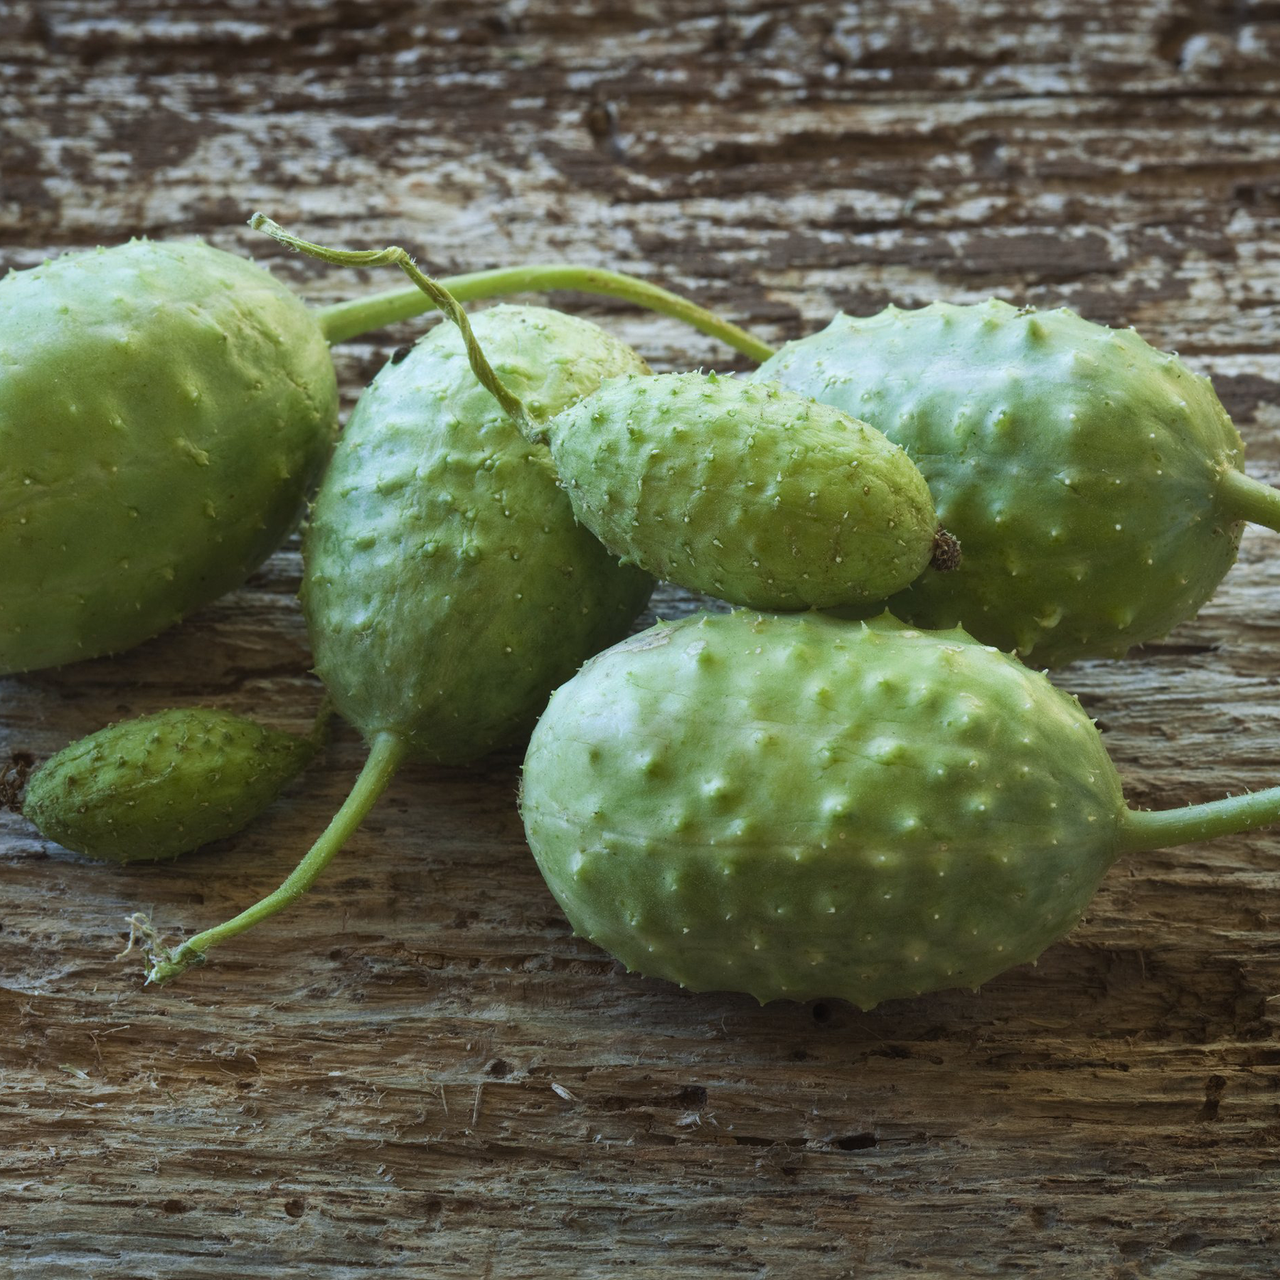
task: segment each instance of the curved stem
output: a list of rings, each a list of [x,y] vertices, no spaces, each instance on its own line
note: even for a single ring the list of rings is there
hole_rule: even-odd
[[[556,290],[572,291],[617,298],[685,322],[759,363],[774,355],[773,348],[744,329],[670,291],[628,274],[564,263],[507,267],[445,277],[439,283],[462,302],[516,293],[538,293]],[[318,308],[316,314],[325,337],[333,344],[430,310],[431,302],[416,288],[401,288]]]
[[[1276,530],[1280,530],[1280,490],[1255,479],[1234,468],[1229,468],[1222,474],[1220,491],[1228,513],[1232,518],[1246,520]]]
[[[179,975],[194,964],[202,963],[209,949],[243,932],[288,906],[308,889],[357,828],[386,788],[405,757],[407,749],[404,739],[396,733],[382,732],[373,738],[367,760],[349,795],[326,829],[290,875],[275,891],[230,920],[196,935],[170,952],[155,946],[147,981],[163,982]]]
[[[1273,787],[1256,792],[1168,810],[1148,811],[1127,810],[1121,821],[1121,852],[1133,852],[1192,842],[1245,832],[1280,822],[1280,787]]]
[[[396,245],[380,250],[336,250],[296,237],[261,213],[255,213],[248,223],[253,229],[264,231],[283,244],[334,265],[349,266],[398,265],[436,308],[443,312],[460,330],[472,370],[483,387],[490,392],[507,413],[530,434],[537,431],[522,402],[500,382],[478,344],[464,310],[450,292],[420,270],[406,250]]]

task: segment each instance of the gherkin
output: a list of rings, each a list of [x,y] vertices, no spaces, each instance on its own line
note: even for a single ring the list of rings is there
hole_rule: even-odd
[[[1199,610],[1235,560],[1244,520],[1280,525],[1280,494],[1243,474],[1243,442],[1206,378],[1194,373],[1176,356],[1155,350],[1131,330],[1113,330],[1086,321],[1067,309],[1035,313],[993,300],[972,307],[938,303],[910,312],[891,307],[867,319],[839,315],[821,332],[787,345],[752,376],[782,384],[862,418],[905,448],[930,484],[941,520],[964,546],[964,562],[956,573],[926,572],[889,603],[896,615],[928,627],[961,625],[977,637],[1042,665],[1060,665],[1081,657],[1121,655],[1131,646],[1163,635]]]
[[[907,454],[865,423],[787,389],[708,374],[688,373],[614,379],[546,424],[552,459],[579,518],[612,552],[666,580],[745,606],[783,610],[881,601],[917,578],[944,546],[929,488]]]
[[[0,594],[0,675],[51,666],[127,649],[245,580],[293,526],[331,448],[337,427],[337,389],[326,340],[317,319],[285,286],[252,262],[201,243],[169,244],[138,240],[114,248],[67,255],[0,280],[0,564],[5,566]]]
[[[387,731],[400,737],[411,755],[442,763],[465,763],[501,744],[532,723],[552,689],[589,656],[623,635],[648,599],[654,580],[638,569],[619,565],[590,533],[576,524],[545,447],[530,444],[472,373],[455,326],[443,323],[403,358],[384,367],[354,409],[317,498],[304,540],[303,602],[317,668],[340,713],[370,738]],[[647,368],[634,350],[589,321],[539,306],[496,306],[477,315],[474,326],[505,382],[518,389],[533,414],[549,416],[596,388],[604,377]]]
[[[236,833],[267,808],[316,753],[316,740],[272,730],[221,710],[180,707],[117,723],[70,744],[40,767],[28,781],[22,813],[45,835],[67,848],[101,860],[124,862],[172,857]]]
[[[1267,825],[1280,817],[1280,789],[1152,814],[1129,809],[1099,733],[1078,703],[1039,674],[961,631],[921,632],[888,616],[856,623],[816,614],[756,615],[740,611],[659,624],[596,657],[554,694],[532,737],[524,764],[521,805],[529,845],[552,892],[576,930],[643,974],[667,978],[695,990],[736,990],[767,1000],[842,997],[862,1007],[947,987],[976,986],[1012,965],[1032,960],[1076,923],[1107,869],[1122,853]]]

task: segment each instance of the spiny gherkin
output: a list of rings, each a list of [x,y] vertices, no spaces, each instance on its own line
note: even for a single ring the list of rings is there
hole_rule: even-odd
[[[300,300],[259,266],[201,243],[167,244],[138,240],[109,249],[73,254],[0,279],[0,563],[6,567],[0,598],[0,675],[51,666],[128,648],[245,580],[290,530],[330,451],[337,426],[336,380],[321,327]]]
[[[207,950],[290,904],[341,849],[407,757],[464,764],[507,742],[536,718],[551,690],[591,654],[623,635],[648,599],[653,579],[617,561],[575,520],[544,448],[525,441],[514,421],[475,380],[457,329],[443,324],[380,373],[358,402],[323,482],[304,541],[303,600],[316,666],[337,708],[369,740],[370,755],[347,800],[283,886],[233,919],[197,934],[170,953],[152,944],[151,980],[167,980],[202,960]],[[530,412],[549,415],[594,389],[604,377],[647,368],[635,351],[590,322],[545,308],[498,306],[478,315],[475,326],[507,380],[519,387]]]
[[[955,986],[975,986],[1011,966],[1033,959],[1076,923],[1110,864],[1123,852],[1266,825],[1280,814],[1280,789],[1157,814],[1129,810],[1097,729],[1076,701],[1013,659],[959,631],[922,632],[888,617],[853,623],[817,614],[757,616],[742,611],[660,624],[601,653],[554,694],[529,743],[520,801],[528,840],[543,875],[574,928],[634,969],[700,990],[743,990],[762,1000],[837,996],[868,1009],[884,1000]]]
[[[192,708],[167,710],[111,725],[67,746],[37,770],[28,781],[22,812],[44,835],[67,848],[101,860],[122,862],[173,857],[239,831],[275,801],[283,787],[305,768],[317,750],[316,740],[269,729],[224,711]]]
[[[926,483],[905,452],[862,421],[771,384],[754,384],[710,374],[688,373],[614,379],[546,424],[551,457],[573,504],[575,514],[612,552],[664,579],[745,606],[786,610],[883,600],[917,578],[936,553],[938,522]]]
[[[370,738],[386,730],[401,735],[411,753],[436,762],[463,763],[484,754],[533,722],[552,690],[587,657],[624,635],[654,586],[648,574],[618,564],[590,533],[576,525],[545,447],[531,445],[472,374],[458,330],[443,323],[417,344],[403,360],[387,364],[359,399],[317,497],[304,541],[303,602],[317,668],[340,713]],[[634,350],[589,321],[539,306],[496,306],[477,315],[474,326],[505,382],[518,389],[531,413],[547,417],[596,388],[605,376],[647,369]]]
[[[910,312],[891,307],[867,319],[839,315],[821,332],[787,345],[752,376],[778,382],[863,418],[907,450],[931,487],[940,519],[964,546],[964,563],[955,574],[926,573],[889,603],[898,616],[927,627],[962,625],[977,637],[1041,664],[1058,665],[1087,656],[1118,656],[1133,645],[1162,635],[1202,607],[1235,559],[1244,519],[1280,523],[1280,494],[1242,474],[1242,442],[1207,379],[1194,373],[1175,356],[1151,348],[1133,330],[1110,330],[1064,309],[1036,313],[993,300],[972,307],[938,303]]]

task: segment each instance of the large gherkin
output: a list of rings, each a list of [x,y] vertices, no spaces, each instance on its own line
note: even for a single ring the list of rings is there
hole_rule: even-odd
[[[1113,860],[1125,853],[1252,829],[1280,819],[1280,788],[1152,813],[1129,809],[1098,731],[1078,702],[1042,675],[959,630],[924,632],[886,615],[863,623],[813,613],[761,615],[740,611],[657,625],[599,655],[554,694],[530,741],[523,774],[522,811],[529,843],[545,879],[575,930],[639,971],[699,990],[744,990],[762,1000],[839,996],[868,1009],[883,1000],[983,982],[1005,969],[1033,959],[1076,923]]]
[[[1066,309],[1036,313],[993,300],[972,307],[938,303],[910,312],[891,307],[867,319],[840,315],[822,332],[786,345],[753,376],[779,382],[867,421],[905,448],[929,482],[941,521],[962,543],[965,561],[956,573],[927,572],[890,602],[898,616],[929,627],[962,625],[977,637],[1042,664],[1058,665],[1086,656],[1119,656],[1132,645],[1161,636],[1199,610],[1235,560],[1244,519],[1277,522],[1277,495],[1243,474],[1243,444],[1210,384],[1173,355],[1155,350],[1133,332],[1094,325]]]
[[[0,279],[0,674],[43,668],[127,649],[243,582],[290,530],[331,449],[337,426],[337,390],[327,342],[315,317],[285,286],[255,264],[202,243],[169,244],[137,240],[116,247],[68,255]]]

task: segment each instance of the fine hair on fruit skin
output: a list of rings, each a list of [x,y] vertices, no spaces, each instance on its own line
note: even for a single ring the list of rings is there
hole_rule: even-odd
[[[1280,788],[1157,813],[1129,809],[1098,731],[1076,701],[1037,673],[957,629],[927,633],[886,616],[860,623],[816,614],[759,615],[738,611],[659,624],[597,656],[554,694],[530,741],[522,777],[521,808],[529,844],[545,879],[576,931],[642,974],[666,978],[695,990],[744,990],[761,1000],[841,997],[861,1007],[954,986],[974,987],[1013,965],[1031,961],[1076,924],[1108,868],[1124,853],[1253,829],[1280,820]]]

